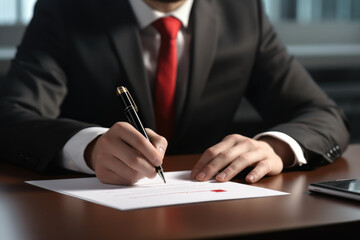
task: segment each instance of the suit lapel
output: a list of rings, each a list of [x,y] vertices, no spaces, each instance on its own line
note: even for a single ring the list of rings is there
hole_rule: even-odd
[[[108,3],[107,8],[103,15],[106,17],[106,24],[109,30],[110,38],[114,45],[116,54],[117,54],[120,60],[119,64],[123,66],[128,78],[127,81],[124,79],[119,79],[119,84],[123,84],[129,89],[139,108],[140,116],[143,120],[146,127],[155,128],[155,120],[153,110],[153,106],[151,90],[146,72],[144,67],[141,50],[141,43],[138,26],[134,14],[128,1],[112,1]]]
[[[190,58],[190,66],[189,83],[186,102],[182,117],[176,130],[180,134],[186,132],[186,127],[191,116],[193,116],[195,108],[205,86],[215,55],[217,48],[219,29],[219,24],[218,17],[215,12],[207,1],[194,1],[194,5],[192,11],[191,21],[192,27],[192,42]]]
[[[193,101],[196,101],[199,97],[204,87],[212,64],[214,59],[217,47],[218,35],[218,20],[217,16],[213,10],[208,2],[204,1],[196,1],[194,10],[193,35],[193,39],[191,67],[189,95],[189,104],[192,105]]]
[[[127,83],[122,79],[119,80],[120,84],[127,85],[138,105],[140,109],[140,114],[146,126],[155,129],[155,118],[153,110],[153,106],[151,90],[143,63],[139,30],[136,20],[128,1],[109,1],[104,13],[107,27],[117,55],[119,56],[120,62],[124,68],[128,78]],[[203,90],[215,56],[219,30],[218,17],[210,5],[207,1],[194,1],[191,18],[192,24],[192,51],[190,55],[190,68],[188,92],[184,110],[175,133],[184,133],[189,119],[194,114],[194,110]]]

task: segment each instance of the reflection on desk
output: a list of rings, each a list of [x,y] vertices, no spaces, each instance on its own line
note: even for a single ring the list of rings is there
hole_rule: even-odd
[[[154,208],[128,211],[120,211],[25,184],[24,181],[33,180],[84,177],[80,174],[52,174],[42,175],[5,164],[0,164],[0,239],[27,239],[134,239],[153,239],[216,238],[277,239],[305,237],[311,234],[312,238],[332,235],[338,233],[353,235],[360,225],[360,210],[358,202],[339,198],[308,193],[308,185],[312,182],[324,181],[342,178],[360,178],[360,145],[351,145],[340,159],[331,164],[308,171],[293,171],[285,172],[279,175],[265,178],[252,185],[291,193],[286,196],[224,201]],[[168,156],[163,166],[166,171],[183,170],[190,169],[198,159],[200,155]]]

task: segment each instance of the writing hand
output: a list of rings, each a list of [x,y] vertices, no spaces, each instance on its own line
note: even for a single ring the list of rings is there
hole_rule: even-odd
[[[278,174],[282,171],[284,166],[288,165],[294,158],[293,152],[286,143],[271,137],[263,137],[258,140],[251,139],[238,134],[233,134],[226,137],[219,143],[211,147],[205,151],[199,160],[194,166],[191,174],[191,178],[200,181],[205,181],[210,179],[216,175],[215,179],[220,182],[231,180],[235,176],[247,167],[253,166],[254,168],[245,178],[247,182],[254,183],[266,175],[274,175]],[[219,172],[222,168],[223,170]]]
[[[127,122],[117,122],[104,134],[93,140],[86,148],[84,156],[87,163],[95,172],[98,179],[105,183],[127,185],[131,185],[140,179],[145,177],[152,178],[156,176],[156,174],[154,166],[160,166],[163,161],[165,151],[167,147],[167,142],[165,138],[158,135],[150,129],[145,129],[151,141],[150,143],[140,132]]]

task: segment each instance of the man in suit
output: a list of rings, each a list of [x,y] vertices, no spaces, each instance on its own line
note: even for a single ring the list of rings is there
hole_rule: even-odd
[[[33,19],[29,25],[1,91],[0,110],[0,125],[1,159],[35,170],[42,171],[60,166],[72,170],[95,174],[102,182],[118,184],[131,184],[143,177],[155,177],[154,167],[162,164],[164,154],[203,153],[191,174],[191,178],[202,181],[215,177],[217,181],[228,181],[247,167],[254,167],[246,177],[247,182],[256,182],[264,176],[279,174],[283,169],[302,165],[315,166],[332,162],[341,155],[349,140],[349,132],[342,111],[323,93],[306,72],[286,51],[266,18],[261,1],[213,0],[137,0],[125,1],[103,0],[38,0]],[[176,36],[177,52],[177,71],[175,95],[176,110],[172,136],[166,140],[158,131],[162,126],[156,125],[154,106],[157,61],[161,39],[152,22],[170,15],[182,23]],[[236,110],[244,96],[254,106],[268,126],[268,130],[250,138],[229,130]],[[147,141],[135,128],[128,124],[115,93],[116,86],[125,85],[130,91],[137,105],[151,142]]]

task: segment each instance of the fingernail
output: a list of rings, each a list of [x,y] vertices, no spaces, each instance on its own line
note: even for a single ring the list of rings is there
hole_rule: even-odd
[[[154,158],[154,162],[153,160],[155,166],[160,166],[161,164],[161,160],[157,158],[155,160]]]
[[[162,147],[158,147],[158,152],[162,154],[164,153],[164,148]]]
[[[205,177],[206,176],[204,172],[200,172],[196,177],[197,180],[202,181]]]
[[[255,178],[254,175],[248,175],[248,177],[247,178],[249,182],[254,182]]]
[[[191,180],[192,179],[195,179],[196,176],[199,171],[198,169],[193,169],[190,175]]]
[[[226,175],[226,173],[222,172],[220,173],[216,176],[217,181],[218,180],[219,181],[223,181],[225,179]]]

